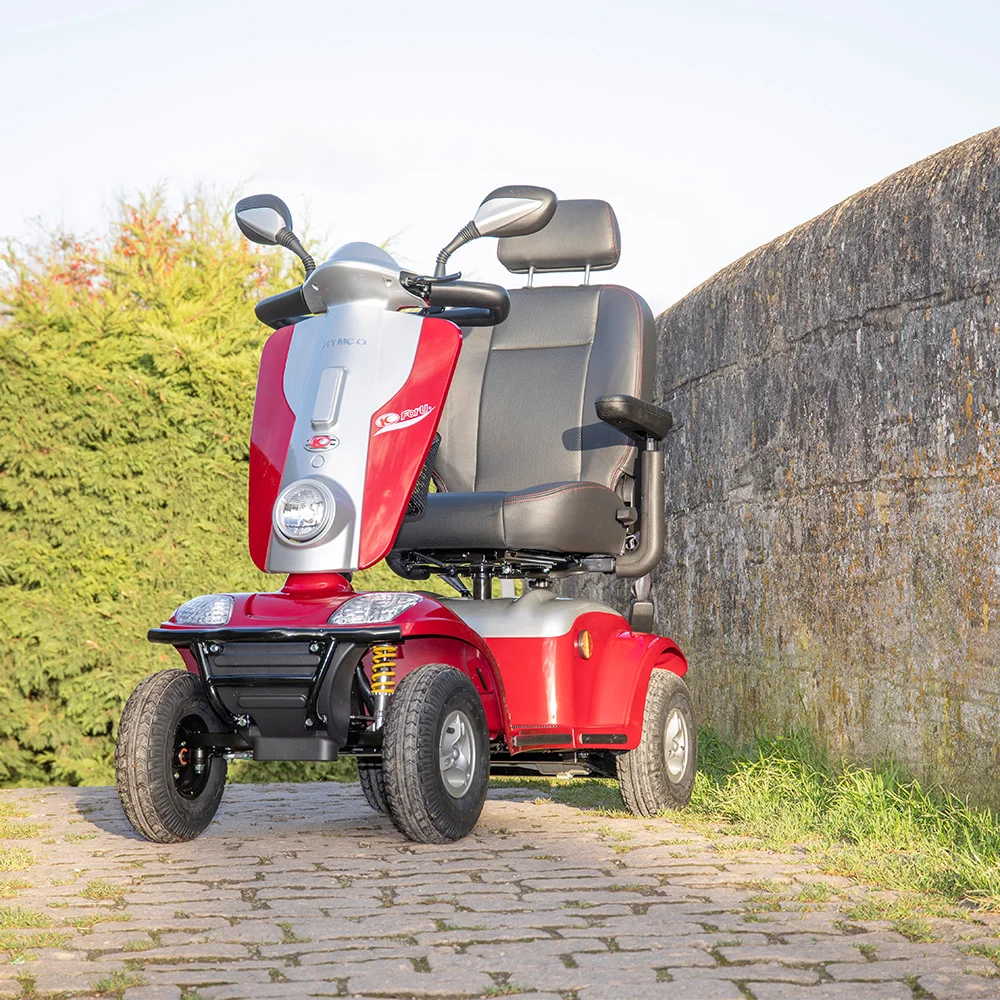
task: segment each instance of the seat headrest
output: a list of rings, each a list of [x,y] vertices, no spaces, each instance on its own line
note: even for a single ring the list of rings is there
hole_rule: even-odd
[[[589,264],[591,270],[606,270],[614,267],[620,258],[620,235],[617,220],[611,206],[602,199],[559,200],[553,219],[542,229],[531,235],[503,238],[498,241],[498,259],[511,273],[527,273],[530,267],[537,273],[572,271],[584,271]]]

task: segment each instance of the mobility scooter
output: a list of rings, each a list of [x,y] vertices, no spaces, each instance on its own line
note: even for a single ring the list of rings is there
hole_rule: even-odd
[[[177,648],[187,669],[155,673],[140,682],[125,706],[116,743],[117,786],[126,815],[139,834],[159,843],[193,839],[209,825],[221,801],[229,759],[328,761],[354,754],[365,799],[413,842],[448,842],[469,834],[481,813],[490,774],[572,773],[618,778],[626,805],[643,816],[687,805],[695,776],[698,732],[685,683],[686,660],[674,641],[654,634],[649,578],[664,545],[664,438],[672,426],[671,413],[652,403],[656,332],[649,306],[626,287],[590,284],[590,273],[615,267],[620,253],[619,228],[610,204],[597,200],[561,201],[544,187],[510,186],[494,190],[439,256],[433,276],[410,273],[374,244],[348,243],[318,267],[295,236],[286,204],[270,194],[244,198],[236,207],[237,224],[248,239],[293,250],[306,266],[303,285],[257,303],[256,316],[275,330],[263,346],[252,425],[249,474],[249,550],[260,570],[287,575],[276,593],[217,593],[188,600],[148,638]],[[510,272],[527,275],[526,287],[511,290],[448,273],[448,258],[464,243],[485,236],[499,237],[498,258]],[[610,574],[634,580],[628,616],[593,601],[556,595],[552,583],[581,572]],[[419,581],[436,574],[457,592],[453,599],[422,591],[355,592],[351,574],[385,559],[398,576]],[[582,284],[534,287],[534,274],[582,271]]]

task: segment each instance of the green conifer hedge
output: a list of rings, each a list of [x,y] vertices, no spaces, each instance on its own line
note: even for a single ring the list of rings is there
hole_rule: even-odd
[[[3,257],[6,316],[0,316],[0,782],[5,784],[106,783],[113,780],[113,740],[123,701],[145,673],[181,664],[175,652],[147,643],[145,633],[189,597],[210,591],[276,589],[282,581],[257,572],[245,548],[248,441],[257,365],[267,331],[252,316],[256,300],[293,284],[297,264],[279,251],[264,252],[242,240],[225,211],[195,200],[177,217],[169,217],[159,196],[122,207],[107,239],[84,241],[58,236],[42,247],[10,249]],[[381,567],[368,576],[368,586],[389,585],[388,571]]]

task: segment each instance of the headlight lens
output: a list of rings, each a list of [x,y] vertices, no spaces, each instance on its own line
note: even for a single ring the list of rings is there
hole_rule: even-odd
[[[224,625],[229,623],[232,614],[234,603],[233,597],[226,595],[208,595],[193,599],[183,604],[175,611],[174,619],[177,624],[186,625]]]
[[[419,595],[406,593],[370,593],[351,598],[340,606],[328,619],[328,623],[334,625],[355,625],[379,623],[390,621],[422,600]]]
[[[332,522],[335,510],[335,501],[329,490],[317,481],[303,480],[286,487],[279,496],[274,507],[273,522],[276,529],[280,534],[291,541],[302,542],[310,541],[323,533]]]

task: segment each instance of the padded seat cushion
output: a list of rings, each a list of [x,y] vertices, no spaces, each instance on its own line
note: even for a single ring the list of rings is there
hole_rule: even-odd
[[[534,550],[592,554],[620,555],[626,530],[615,517],[623,502],[614,491],[599,484],[587,482],[564,482],[548,484],[514,492],[436,493],[428,495],[425,514],[419,519],[405,521],[393,547],[398,550]]]

